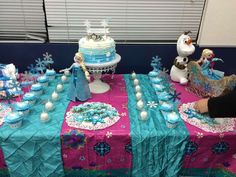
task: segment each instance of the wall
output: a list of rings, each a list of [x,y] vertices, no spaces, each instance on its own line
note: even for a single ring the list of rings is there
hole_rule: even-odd
[[[46,44],[26,43],[16,44],[4,43],[0,43],[0,63],[14,63],[19,69],[20,73],[27,69],[30,64],[35,63],[34,60],[38,58],[43,58],[42,54],[46,52],[51,53],[55,62],[53,66],[56,70],[64,68],[70,66],[73,61],[73,57],[78,48],[78,44],[60,44],[50,43]],[[150,63],[152,57],[157,55],[162,58],[163,66],[170,70],[174,59],[177,56],[176,45],[167,44],[145,45],[117,44],[117,53],[121,55],[122,59],[117,68],[117,73],[129,73],[133,71],[133,70],[138,73],[147,73],[151,70]],[[215,52],[216,56],[224,60],[224,64],[217,63],[216,67],[223,71],[225,71],[227,75],[230,74],[236,73],[236,48],[210,48]],[[198,59],[201,54],[202,48],[196,47],[196,52],[190,57],[193,59]]]

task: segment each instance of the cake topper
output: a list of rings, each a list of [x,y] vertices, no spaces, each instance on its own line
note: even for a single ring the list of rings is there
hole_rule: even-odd
[[[107,35],[109,32],[109,28],[107,28],[108,25],[107,20],[102,20],[101,22],[101,26],[103,27],[99,28],[92,28],[90,23],[87,19],[84,24],[86,26],[87,36],[88,39],[99,40],[103,39],[102,38],[101,36],[103,35],[103,38],[106,39]]]

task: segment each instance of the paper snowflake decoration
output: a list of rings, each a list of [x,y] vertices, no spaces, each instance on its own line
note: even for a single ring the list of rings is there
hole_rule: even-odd
[[[44,73],[44,71],[46,68],[46,66],[43,60],[40,59],[42,58],[39,58],[35,60],[36,64],[36,69],[40,72],[42,73],[40,74]]]
[[[148,101],[147,106],[150,108],[155,108],[159,105],[154,101]]]
[[[29,73],[34,74],[38,74],[38,70],[35,68],[37,67],[32,64],[31,64],[28,66],[27,67],[29,71]]]

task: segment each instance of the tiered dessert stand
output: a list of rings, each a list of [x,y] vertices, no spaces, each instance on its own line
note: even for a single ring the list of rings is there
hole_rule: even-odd
[[[90,91],[93,93],[103,93],[107,92],[110,88],[110,85],[106,83],[101,80],[102,74],[111,71],[112,73],[112,79],[118,62],[119,63],[121,59],[121,56],[117,54],[116,53],[115,59],[109,62],[101,64],[102,63],[92,63],[94,64],[89,63],[85,63],[86,66],[88,70],[93,76],[94,80],[90,83],[89,82]]]

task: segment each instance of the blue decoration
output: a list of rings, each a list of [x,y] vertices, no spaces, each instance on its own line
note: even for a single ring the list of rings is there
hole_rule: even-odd
[[[174,91],[169,93],[171,97],[170,98],[174,103],[176,100],[180,100],[181,98],[180,97],[181,93],[180,92],[178,93],[175,89]]]
[[[154,71],[160,71],[162,68],[161,58],[158,56],[154,56],[156,57],[152,57],[151,66],[152,66]]]
[[[38,70],[35,68],[37,67],[32,64],[31,64],[28,66],[27,67],[29,71],[29,73],[34,74],[38,74]]]
[[[183,112],[186,113],[190,119],[192,118],[196,118],[200,120],[204,123],[208,123],[207,124],[212,126],[213,125],[218,123],[213,119],[208,117],[209,116],[205,116],[201,114],[200,114],[194,110],[190,108],[188,108],[188,109]]]
[[[97,143],[94,147],[94,151],[100,156],[104,156],[109,153],[111,148],[109,144],[105,142],[101,142]]]
[[[185,149],[185,155],[191,155],[197,151],[198,149],[198,144],[194,142],[190,141],[189,141],[186,146]]]
[[[86,122],[90,122],[94,125],[98,124],[96,123],[101,123],[101,124],[105,123],[104,119],[107,118],[113,119],[115,116],[119,116],[119,114],[116,109],[107,104],[102,103],[98,102],[93,102],[95,103],[87,103],[72,107],[71,111],[74,113],[73,116],[74,120],[77,122],[81,122],[85,121]]]
[[[50,68],[50,67],[54,62],[52,58],[52,56],[50,53],[49,55],[47,51],[44,55],[43,53],[43,61],[46,67]]]
[[[42,75],[46,69],[46,66],[44,62],[41,58],[39,58],[35,60],[36,64],[36,68]]]
[[[229,149],[229,144],[225,142],[220,142],[216,144],[212,147],[212,152],[216,154],[221,154],[226,153]]]

